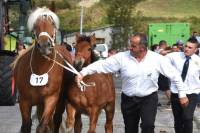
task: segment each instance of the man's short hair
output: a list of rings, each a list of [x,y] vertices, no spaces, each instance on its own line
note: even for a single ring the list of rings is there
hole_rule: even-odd
[[[132,37],[136,37],[136,36],[140,37],[140,41],[139,44],[143,45],[147,48],[148,47],[148,43],[147,36],[145,34],[141,33],[136,33],[132,35],[134,36]]]
[[[199,43],[196,37],[195,36],[191,36],[187,41],[187,42],[194,43],[196,44],[197,48],[199,47]]]
[[[166,45],[168,43],[164,40],[162,40],[159,42],[159,46]]]

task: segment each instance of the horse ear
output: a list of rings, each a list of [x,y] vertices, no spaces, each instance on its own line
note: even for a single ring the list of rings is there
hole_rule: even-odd
[[[96,43],[96,40],[95,33],[90,37],[91,43],[93,45],[97,44]]]
[[[80,37],[80,33],[78,31],[75,35],[75,39],[77,43]]]

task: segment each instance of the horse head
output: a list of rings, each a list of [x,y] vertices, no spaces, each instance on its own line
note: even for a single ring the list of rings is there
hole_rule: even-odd
[[[44,55],[48,55],[52,53],[52,48],[55,44],[54,45],[55,39],[56,31],[59,27],[59,19],[56,14],[49,10],[48,8],[44,7],[42,8],[38,8],[33,12],[30,15],[28,19],[28,23],[27,23],[29,31],[33,31],[36,39],[36,48],[38,48],[41,54]]]
[[[95,34],[94,34],[90,36],[81,35],[81,36],[78,34],[76,34],[76,43],[75,50],[76,50],[75,54],[75,58],[74,65],[77,70],[81,70],[82,68],[83,67],[89,65],[92,61],[93,56],[94,52],[93,54],[93,49],[95,45],[96,41]]]

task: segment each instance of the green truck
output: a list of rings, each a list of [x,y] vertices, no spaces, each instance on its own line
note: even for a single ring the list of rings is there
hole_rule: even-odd
[[[164,40],[167,41],[168,45],[171,46],[178,40],[183,40],[181,41],[186,42],[187,40],[190,36],[190,25],[187,23],[150,23],[148,27],[148,46],[150,47],[154,44],[158,44],[160,40]]]

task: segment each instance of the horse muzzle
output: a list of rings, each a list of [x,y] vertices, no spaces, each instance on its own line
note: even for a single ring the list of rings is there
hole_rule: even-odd
[[[84,58],[75,58],[74,63],[74,67],[75,67],[77,71],[81,71],[83,66],[85,62]]]
[[[39,50],[42,55],[48,55],[52,53],[53,52],[53,48],[51,42],[50,41],[47,41],[43,42],[39,42],[38,45],[37,45]]]

